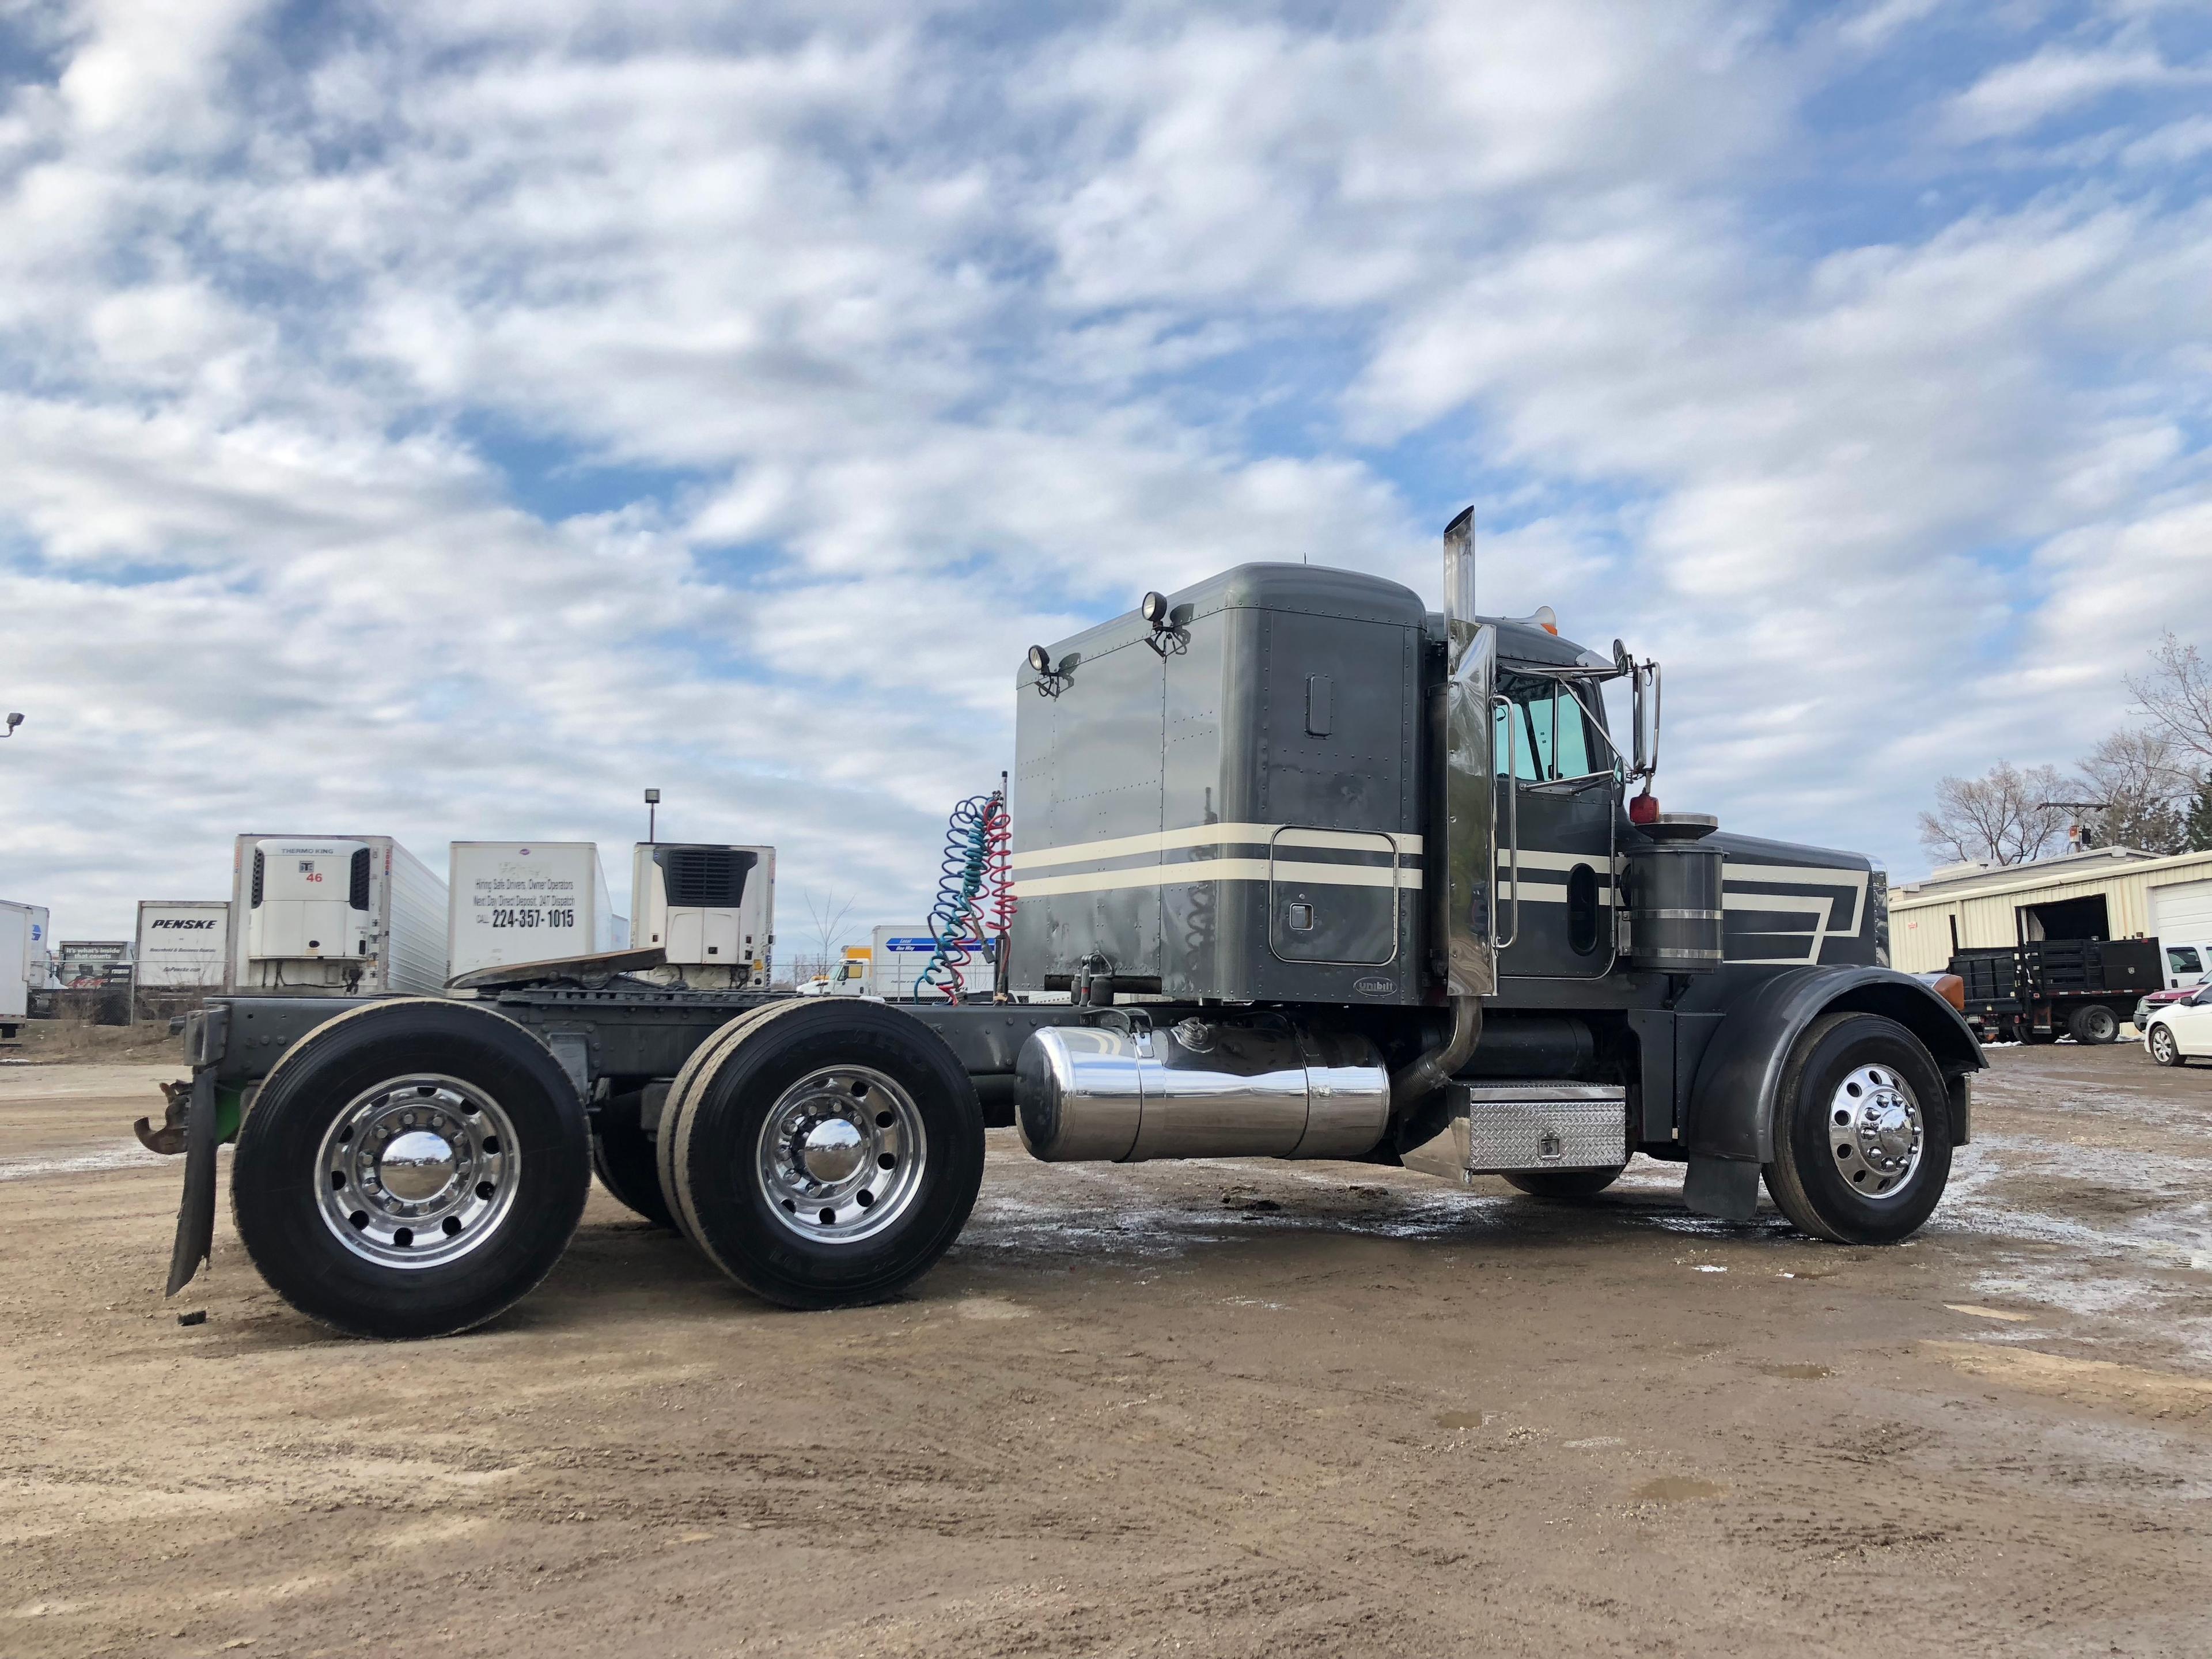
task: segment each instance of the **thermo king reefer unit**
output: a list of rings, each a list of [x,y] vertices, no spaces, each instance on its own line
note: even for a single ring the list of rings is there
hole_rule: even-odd
[[[772,963],[775,848],[767,846],[729,846],[673,843],[638,843],[634,851],[630,941],[633,948],[661,948],[667,967],[650,970],[649,977],[700,988],[756,988],[768,986]]]
[[[444,883],[392,837],[372,836],[246,836],[236,839],[232,908],[231,989],[317,994],[440,993],[446,983],[447,895]]]

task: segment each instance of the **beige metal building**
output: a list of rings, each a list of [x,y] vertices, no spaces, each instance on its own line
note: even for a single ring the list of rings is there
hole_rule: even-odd
[[[1957,866],[1890,890],[1891,960],[1909,973],[1942,970],[1957,949],[2002,946],[2044,939],[2160,939],[2167,949],[2167,982],[2191,982],[2212,968],[2212,851],[2159,856],[2124,848],[2074,853],[2011,867]]]

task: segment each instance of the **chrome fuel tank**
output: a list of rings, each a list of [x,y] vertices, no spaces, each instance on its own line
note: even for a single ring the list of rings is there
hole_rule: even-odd
[[[1358,1157],[1375,1146],[1387,1127],[1389,1080],[1378,1051],[1363,1036],[1311,1032],[1284,1023],[1242,1026],[1192,1019],[1156,1030],[1138,1016],[1121,1024],[1042,1029],[1025,1042],[1017,1063],[1018,1121],[1025,1147],[1043,1161],[1115,1161],[1246,1156],[1322,1158]]]

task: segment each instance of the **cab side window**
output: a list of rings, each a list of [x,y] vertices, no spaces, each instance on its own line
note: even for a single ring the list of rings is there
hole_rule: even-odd
[[[2167,954],[2171,972],[2176,975],[2192,975],[2203,971],[2203,964],[2198,951],[2192,946],[2167,947]]]
[[[1507,701],[1493,708],[1495,765],[1502,776],[1508,767],[1508,726],[1511,725],[1510,758],[1513,775],[1519,781],[1540,782],[1584,777],[1606,769],[1604,744],[1588,730],[1589,714],[1571,688],[1558,680],[1502,675],[1500,689]]]

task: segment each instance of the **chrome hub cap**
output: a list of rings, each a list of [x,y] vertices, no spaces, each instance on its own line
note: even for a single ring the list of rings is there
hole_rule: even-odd
[[[812,1073],[785,1090],[763,1122],[757,1155],[757,1178],[773,1213],[788,1229],[810,1240],[834,1243],[854,1243],[890,1226],[910,1205],[920,1186],[927,1149],[919,1111],[908,1092],[890,1079],[869,1068],[839,1066]]]
[[[1924,1142],[1924,1124],[1920,1104],[1899,1076],[1888,1067],[1872,1064],[1854,1069],[1832,1095],[1828,1117],[1831,1146],[1839,1172],[1863,1197],[1878,1201],[1897,1197],[1905,1188],[1921,1160]]]
[[[351,1254],[382,1266],[419,1269],[454,1261],[489,1237],[511,1207],[520,1166],[513,1124],[495,1101],[471,1085],[442,1075],[422,1074],[381,1082],[346,1105],[326,1132],[317,1164],[319,1206],[325,1224]]]

